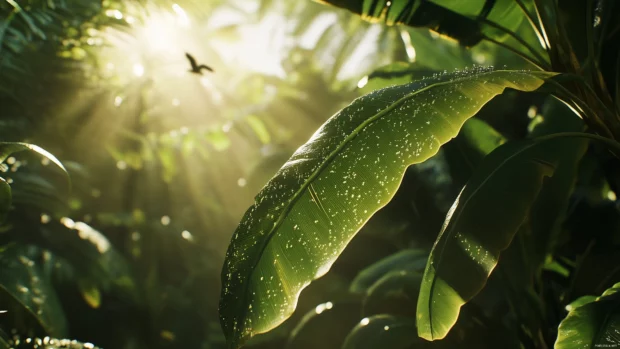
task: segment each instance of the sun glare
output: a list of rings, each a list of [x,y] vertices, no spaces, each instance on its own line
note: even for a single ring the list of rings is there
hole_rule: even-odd
[[[140,77],[144,75],[144,67],[142,64],[138,63],[137,63],[133,65],[133,74],[138,77]]]

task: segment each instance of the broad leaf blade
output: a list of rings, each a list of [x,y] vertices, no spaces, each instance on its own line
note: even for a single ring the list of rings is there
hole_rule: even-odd
[[[617,346],[620,341],[620,283],[617,283],[611,288],[604,292],[602,296],[593,301],[586,299],[581,306],[577,306],[569,312],[567,316],[561,323],[558,330],[558,337],[554,347],[556,349],[575,349]]]
[[[305,145],[300,148],[257,196],[255,203],[246,213],[232,238],[222,272],[222,294],[220,302],[220,320],[231,347],[237,347],[255,334],[266,332],[283,322],[293,312],[300,292],[313,280],[325,274],[348,243],[371,216],[388,203],[398,188],[404,172],[409,165],[422,162],[436,154],[440,146],[456,136],[464,122],[480,110],[483,105],[506,88],[528,91],[536,89],[555,73],[515,71],[474,71],[449,74],[404,85],[379,90],[358,99],[328,120]]]
[[[487,156],[458,197],[447,216],[444,226],[431,252],[422,283],[417,310],[418,333],[423,339],[432,340],[444,338],[456,322],[461,306],[475,296],[484,286],[488,277],[497,264],[500,252],[506,249],[524,220],[542,187],[544,178],[552,176],[559,160],[555,158],[553,153],[545,152],[544,149],[558,140],[537,143],[532,141],[508,143],[498,148]]]

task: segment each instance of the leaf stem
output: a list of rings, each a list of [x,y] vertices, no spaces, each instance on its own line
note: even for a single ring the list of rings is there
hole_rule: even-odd
[[[531,57],[516,49],[509,45],[507,45],[503,43],[491,38],[485,35],[483,35],[483,39],[493,43],[506,49],[514,53],[530,63],[542,71],[548,71],[548,70],[544,68],[545,64],[537,61]]]
[[[618,114],[620,114],[620,55],[618,55],[616,65],[616,78],[615,99],[615,103]]]
[[[552,93],[563,102],[567,104],[572,107],[575,106],[583,112],[582,118],[587,119],[591,121],[597,125],[601,130],[605,131],[606,135],[613,138],[613,134],[606,124],[601,121],[598,116],[596,112],[590,108],[590,106],[569,90],[553,79],[550,79],[546,81],[557,87],[559,91],[567,96],[562,96],[556,93]]]
[[[547,32],[546,27],[545,29],[546,24],[550,24],[545,20],[543,19],[543,15],[541,15],[541,10],[544,11],[543,5],[542,5],[540,0],[534,0],[534,7],[538,20],[543,37],[548,50],[551,49],[550,41]]]
[[[551,70],[551,67],[547,63],[544,57],[540,55],[537,51],[522,38],[512,31],[494,22],[484,19],[483,22],[484,23],[507,34],[515,39],[525,47],[533,54],[537,61],[544,64],[544,70]]]
[[[593,82],[594,80],[594,75],[597,68],[594,49],[593,24],[593,14],[592,10],[593,4],[593,0],[587,0],[586,17],[586,38],[587,42],[588,56],[590,59],[590,67],[592,70],[590,74]]]
[[[580,132],[564,132],[562,133],[557,133],[545,136],[538,137],[533,139],[533,141],[538,142],[543,142],[554,139],[559,138],[584,138],[598,141],[610,148],[614,154],[618,157],[620,153],[620,143],[617,142],[609,138],[590,133]]]
[[[614,114],[613,110],[608,107],[600,98],[598,93],[596,93],[590,84],[585,80],[583,76],[576,74],[569,73],[565,73],[561,75],[563,76],[573,78],[579,82],[580,82],[582,86],[586,88],[592,95],[609,113]]]
[[[536,35],[543,46],[544,50],[548,50],[549,48],[542,33],[542,29],[541,28],[529,11],[525,5],[522,0],[516,0],[516,1],[518,5],[521,9],[523,13],[524,13]]]

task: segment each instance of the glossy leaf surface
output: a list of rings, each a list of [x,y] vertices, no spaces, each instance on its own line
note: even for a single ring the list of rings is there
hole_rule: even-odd
[[[371,216],[388,203],[398,188],[404,172],[409,165],[422,162],[436,154],[440,146],[456,136],[464,122],[475,114],[485,103],[508,88],[526,91],[537,90],[553,73],[517,71],[495,71],[475,70],[442,75],[409,84],[379,90],[358,99],[328,120],[304,146],[300,147],[284,166],[256,197],[255,203],[246,213],[234,234],[228,250],[222,274],[222,294],[220,302],[220,320],[231,347],[236,347],[255,334],[268,331],[284,321],[293,312],[300,292],[313,280],[325,274],[348,243]]]

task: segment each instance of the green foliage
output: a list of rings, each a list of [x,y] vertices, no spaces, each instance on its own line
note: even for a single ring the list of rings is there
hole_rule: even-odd
[[[381,215],[397,211],[401,200],[411,205],[394,216],[410,215],[405,247],[371,265],[350,281],[349,293],[362,295],[361,320],[344,341],[344,348],[449,346],[484,347],[500,339],[505,347],[540,348],[557,341],[588,348],[602,342],[594,334],[606,333],[605,344],[615,341],[614,320],[595,310],[576,315],[595,301],[585,296],[568,306],[569,316],[562,322],[563,300],[607,286],[619,272],[616,191],[620,189],[618,161],[620,130],[616,85],[619,68],[600,56],[607,43],[616,43],[617,35],[609,26],[617,16],[604,11],[618,7],[610,2],[589,2],[564,9],[551,1],[321,1],[347,10],[370,22],[430,29],[472,47],[472,55],[433,44],[417,30],[400,28],[408,54],[414,47],[423,53],[419,62],[409,53],[409,61],[389,64],[362,78],[358,84],[366,94],[334,115],[288,160],[258,195],[233,235],[222,272],[221,323],[230,348],[239,347],[256,334],[270,331],[292,315],[304,288],[338,265],[338,257]],[[515,70],[446,72],[488,57],[476,50],[490,55],[495,62],[509,61]],[[487,48],[485,41],[507,50],[541,71],[518,71],[519,64]],[[406,176],[410,173],[422,173],[425,165],[440,173],[433,178]],[[430,250],[423,277],[416,262]],[[442,210],[441,195],[452,197],[452,209]],[[538,90],[548,96],[521,96],[513,92]],[[584,220],[586,212],[596,212],[607,221]],[[438,236],[427,236],[422,222],[435,226]],[[446,215],[442,228],[430,211]],[[580,35],[568,23],[586,23]],[[616,47],[607,51],[617,60],[620,53]],[[606,273],[594,271],[597,260]],[[585,339],[565,338],[582,333]],[[605,306],[606,312],[614,312],[615,306]],[[410,334],[415,327],[421,339]],[[500,96],[508,86],[512,91]]]
[[[252,348],[507,348],[594,347],[618,344],[617,281],[620,276],[620,166],[618,162],[620,131],[620,3],[610,1],[494,0],[327,0],[147,1],[11,0],[0,3],[0,326],[0,348],[96,348],[142,349],[247,347]],[[185,50],[216,69],[214,74],[189,74]],[[225,247],[238,220],[256,198],[234,235],[226,257]]]
[[[456,39],[465,46],[472,46],[476,44],[489,34],[486,25],[487,21],[494,22],[501,20],[503,26],[510,31],[517,28],[523,18],[516,2],[504,1],[490,3],[482,0],[464,2],[456,1],[434,1],[430,2],[411,0],[379,1],[363,0],[320,0],[327,3],[345,8],[371,21],[380,21],[390,25],[403,24],[415,27],[426,27],[439,33]],[[507,33],[500,33],[501,36]]]
[[[580,298],[578,304],[573,302],[567,316],[561,323],[558,330],[558,338],[555,344],[555,349],[564,349],[592,347],[609,346],[617,345],[620,340],[620,293],[620,282],[611,288],[605,291],[600,297],[590,298]]]
[[[554,74],[497,71],[457,73],[381,90],[358,99],[329,120],[306,145],[298,150],[281,170],[259,194],[255,205],[248,210],[233,238],[223,272],[223,288],[220,312],[224,330],[233,343],[242,343],[256,333],[267,332],[292,314],[299,293],[310,281],[324,275],[347,244],[372,214],[385,205],[395,193],[407,165],[422,162],[436,154],[439,147],[456,135],[465,121],[476,113],[485,103],[508,87],[526,91],[533,91]],[[455,105],[446,105],[442,101],[455,101]],[[343,191],[333,191],[334,185]],[[272,306],[266,307],[266,298]]]

